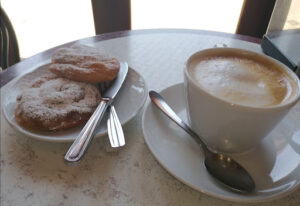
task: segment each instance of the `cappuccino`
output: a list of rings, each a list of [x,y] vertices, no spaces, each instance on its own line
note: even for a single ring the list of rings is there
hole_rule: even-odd
[[[214,96],[234,104],[257,107],[261,107],[278,105],[287,102],[294,94],[295,86],[289,74],[277,66],[277,65],[262,61],[261,59],[253,59],[240,56],[236,53],[232,54],[220,56],[199,56],[191,61],[189,67],[189,72],[191,76],[202,89]]]
[[[258,145],[281,120],[288,112],[300,99],[300,83],[298,78],[289,68],[275,60],[267,56],[250,51],[233,48],[213,48],[197,52],[188,58],[184,70],[184,82],[186,93],[186,103],[189,122],[194,131],[199,134],[211,149],[227,153],[235,153],[244,152]]]

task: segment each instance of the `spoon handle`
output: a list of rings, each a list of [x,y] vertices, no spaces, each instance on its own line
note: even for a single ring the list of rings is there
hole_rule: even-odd
[[[155,105],[168,117],[172,120],[179,126],[192,136],[195,141],[203,146],[204,150],[207,150],[207,148],[205,144],[200,138],[184,121],[173,111],[160,94],[154,91],[150,91],[149,94],[150,98]]]

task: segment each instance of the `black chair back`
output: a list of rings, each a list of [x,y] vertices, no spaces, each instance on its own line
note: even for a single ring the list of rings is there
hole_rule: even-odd
[[[0,32],[1,42],[0,48],[1,52],[0,59],[0,65],[2,69],[5,69],[10,66],[20,61],[19,48],[15,32],[11,23],[6,13],[2,7],[0,6],[1,11],[0,15],[1,21],[1,28]]]

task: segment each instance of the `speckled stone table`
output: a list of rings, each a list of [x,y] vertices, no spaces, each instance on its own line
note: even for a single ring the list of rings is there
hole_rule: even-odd
[[[64,162],[63,157],[71,143],[52,143],[34,140],[23,135],[13,129],[7,122],[1,113],[1,206],[29,205],[69,206],[84,205],[173,205],[241,205],[237,203],[214,198],[190,188],[169,174],[155,159],[149,150],[144,140],[141,123],[142,110],[136,117],[124,126],[124,130],[127,142],[125,147],[116,151],[109,151],[108,146],[107,136],[93,140],[84,159],[75,165],[68,165]],[[224,43],[231,47],[241,48],[261,52],[258,40],[247,37],[221,33],[192,30],[144,30],[140,31],[128,31],[106,34],[77,41],[76,42],[103,48],[120,59],[125,61],[145,78],[148,88],[159,91],[169,86],[183,81],[183,64],[190,55],[199,50],[211,47],[217,43]],[[49,60],[56,47],[23,61],[13,66],[6,71],[1,73],[1,87],[7,87],[14,78],[28,72],[35,66]],[[269,206],[300,205],[300,189],[276,201],[253,204]],[[61,46],[67,46],[75,42],[72,42]]]

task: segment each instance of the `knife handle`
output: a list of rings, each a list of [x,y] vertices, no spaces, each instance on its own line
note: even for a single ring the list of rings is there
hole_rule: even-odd
[[[78,161],[82,157],[86,150],[90,142],[94,135],[96,129],[99,123],[103,117],[106,110],[110,102],[110,98],[102,98],[99,104],[89,120],[88,121],[75,140],[67,152],[64,158],[66,161],[70,162],[74,162]]]

